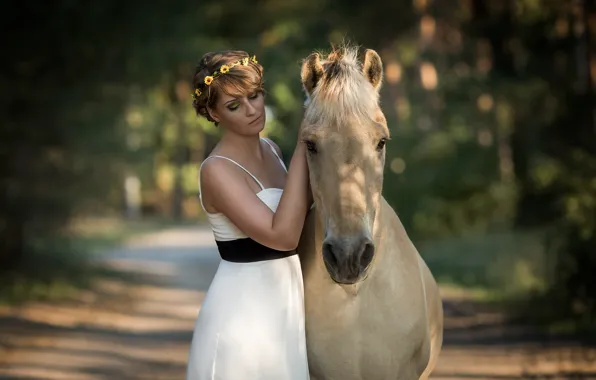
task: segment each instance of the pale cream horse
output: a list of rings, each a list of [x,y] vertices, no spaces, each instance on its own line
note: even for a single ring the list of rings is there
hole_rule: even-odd
[[[343,47],[335,50],[325,59],[313,52],[303,63],[300,77],[307,96],[306,108],[299,138],[306,142],[308,149],[308,162],[315,206],[308,216],[298,249],[303,269],[305,295],[307,350],[312,380],[351,380],[426,379],[434,368],[441,350],[443,335],[443,309],[438,287],[431,273],[409,238],[399,218],[381,194],[385,156],[385,145],[390,133],[379,105],[379,90],[383,75],[382,61],[374,50],[366,50],[362,65],[358,60],[356,47]]]

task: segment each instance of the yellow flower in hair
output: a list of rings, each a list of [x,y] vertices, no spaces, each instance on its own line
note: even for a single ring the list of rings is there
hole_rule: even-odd
[[[199,89],[195,89],[195,93],[198,98],[201,94],[201,91]]]
[[[204,80],[204,82],[206,85],[210,85],[212,82],[214,78],[211,76],[206,76]]]
[[[223,75],[224,74],[228,73],[230,68],[226,65],[222,65],[220,69],[220,71]]]
[[[251,59],[253,63],[257,64],[259,62],[256,60],[256,56],[253,55]]]
[[[243,58],[242,61],[242,65],[247,66],[249,62],[249,58],[247,57],[245,58]]]

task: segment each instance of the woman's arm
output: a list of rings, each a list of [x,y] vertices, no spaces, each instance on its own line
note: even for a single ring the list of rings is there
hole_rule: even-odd
[[[237,171],[241,170],[225,160],[210,160],[204,164],[201,173],[202,190],[209,193],[210,203],[246,235],[256,241],[271,248],[283,251],[293,250],[297,247],[309,206],[309,180],[305,145],[300,141],[296,147],[290,163],[284,191],[275,214],[260,200],[247,184],[243,176],[238,175]]]
[[[283,155],[280,148],[279,147],[275,142],[268,138],[263,138],[266,139],[273,146],[279,157],[283,160]],[[307,203],[312,206],[314,199],[314,198],[312,194],[312,190],[310,186],[310,180],[309,182],[308,195],[308,199]]]

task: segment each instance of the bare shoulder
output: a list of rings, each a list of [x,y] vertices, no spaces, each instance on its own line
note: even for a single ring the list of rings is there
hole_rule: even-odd
[[[203,164],[200,173],[199,181],[204,204],[217,208],[218,197],[229,188],[242,188],[247,187],[246,182],[241,173],[239,173],[239,169],[234,163],[222,158],[208,158]]]
[[[283,159],[282,153],[281,150],[277,144],[270,139],[265,137],[262,138],[272,145],[276,152],[279,156],[279,157]]]
[[[249,205],[254,199],[258,199],[253,191],[248,184],[241,168],[232,162],[222,158],[211,158],[203,163],[200,175],[200,179],[201,191],[203,195],[203,203],[225,214],[232,212],[230,209],[235,209],[242,208],[242,205],[249,209]]]
[[[238,169],[235,164],[225,159],[219,158],[209,158],[203,163],[200,174],[200,180],[206,187],[213,188],[217,188],[219,183],[241,182],[243,178],[237,174]]]

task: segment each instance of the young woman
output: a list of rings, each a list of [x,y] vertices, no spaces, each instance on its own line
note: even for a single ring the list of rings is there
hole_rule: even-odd
[[[303,380],[309,378],[305,343],[303,287],[300,263],[295,251],[311,200],[305,146],[299,140],[287,171],[278,148],[272,141],[259,136],[265,125],[263,69],[254,56],[242,51],[219,51],[205,54],[195,70],[193,104],[197,113],[223,129],[222,139],[199,168],[199,179],[201,203],[207,215],[222,259],[198,315],[189,356],[186,380]]]

